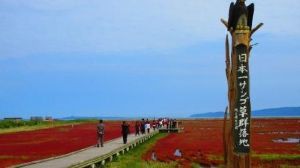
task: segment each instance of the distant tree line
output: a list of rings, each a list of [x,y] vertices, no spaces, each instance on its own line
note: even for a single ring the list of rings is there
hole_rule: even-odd
[[[0,129],[12,128],[25,126],[29,126],[42,125],[49,124],[49,122],[39,121],[31,121],[21,120],[17,121],[11,120],[4,120],[0,121]]]
[[[26,126],[50,125],[54,124],[55,125],[71,124],[75,123],[86,122],[96,122],[96,120],[83,120],[79,119],[77,120],[60,120],[50,121],[28,120],[0,120],[0,129],[14,128]]]

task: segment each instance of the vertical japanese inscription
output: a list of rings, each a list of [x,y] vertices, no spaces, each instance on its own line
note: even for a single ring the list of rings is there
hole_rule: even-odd
[[[236,47],[237,63],[236,71],[237,75],[236,77],[237,91],[236,98],[237,98],[235,107],[234,111],[235,115],[234,120],[234,151],[238,153],[249,153],[250,149],[250,120],[251,116],[250,115],[251,109],[250,105],[249,82],[249,68],[247,47],[244,45],[239,45]]]

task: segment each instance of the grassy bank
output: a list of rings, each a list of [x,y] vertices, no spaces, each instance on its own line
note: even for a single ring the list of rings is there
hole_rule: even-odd
[[[296,160],[300,159],[300,155],[298,154],[253,154],[252,157],[256,157],[262,160],[270,161],[277,160]]]
[[[74,124],[78,124],[86,122],[97,122],[94,120],[80,120],[56,121],[7,121],[4,120],[0,121],[0,134],[16,132],[28,131],[32,131],[34,130],[50,128],[60,126],[70,125]]]
[[[142,144],[138,146],[124,155],[121,156],[112,162],[108,163],[105,167],[110,168],[129,168],[127,167],[134,168],[173,168],[177,166],[176,162],[168,163],[159,162],[149,161],[145,161],[142,159],[142,155],[152,148],[156,141],[168,135],[166,134],[157,134],[149,140]]]

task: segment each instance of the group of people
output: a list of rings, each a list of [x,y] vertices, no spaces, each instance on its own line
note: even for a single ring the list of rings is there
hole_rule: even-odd
[[[99,120],[99,124],[97,126],[97,145],[95,146],[99,147],[99,146],[103,147],[104,136],[105,130],[105,124],[104,126],[103,120]],[[130,125],[125,121],[123,121],[121,127],[121,132],[123,139],[123,143],[125,144],[127,143],[127,139],[128,135],[130,132]]]
[[[165,128],[167,129],[172,128],[176,128],[177,126],[177,121],[176,119],[168,118],[159,118],[157,121],[158,125],[156,126],[159,128]]]
[[[147,119],[145,120],[144,118],[140,120],[135,122],[135,135],[137,136],[141,134],[150,133],[150,129],[156,130],[158,128],[176,128],[176,119],[162,118],[158,118],[160,119],[150,121]],[[97,135],[98,139],[97,143],[97,147],[99,147],[99,146],[103,147],[104,134],[105,130],[105,124],[104,126],[103,120],[99,120],[99,124],[97,126]],[[127,142],[128,133],[129,135],[130,133],[130,124],[125,121],[123,121],[121,125],[121,132],[123,139],[123,143],[126,144]]]
[[[136,136],[141,134],[150,133],[151,126],[155,131],[156,125],[154,124],[155,120],[154,119],[152,123],[147,119],[146,121],[144,118],[140,121],[136,121],[135,124],[135,134]]]
[[[175,128],[177,127],[177,123],[176,119],[164,118],[159,118],[159,119],[151,121],[143,119],[140,121],[136,121],[135,124],[135,134],[136,136],[142,134],[149,133],[151,128],[155,131],[156,129],[161,128],[167,128],[167,129],[171,128]]]
[[[161,118],[157,120],[153,120],[151,123],[148,119],[143,119],[140,121],[136,121],[135,124],[135,135],[137,136],[141,134],[143,134],[150,133],[150,129],[153,128],[153,130],[157,129],[158,128],[176,128],[176,121],[175,119]],[[103,120],[99,120],[99,124],[97,126],[97,134],[98,136],[97,147],[101,146],[102,147],[103,147],[103,143],[105,130],[105,126],[103,122]],[[123,121],[121,125],[121,132],[123,139],[123,143],[126,144],[127,142],[128,133],[129,135],[130,133],[130,124],[125,121]],[[182,153],[180,149],[176,149],[173,155],[176,157],[181,157],[182,155]],[[156,162],[157,158],[155,151],[153,150],[151,155],[151,159]]]

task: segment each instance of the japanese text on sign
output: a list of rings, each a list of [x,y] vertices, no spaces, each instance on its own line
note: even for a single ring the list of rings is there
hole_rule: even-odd
[[[236,105],[234,110],[235,114],[234,121],[234,137],[235,143],[234,141],[235,152],[242,153],[248,153],[250,149],[250,110],[251,112],[250,106],[249,85],[248,58],[245,46],[238,46],[237,49],[237,79],[236,77],[237,85],[237,98]]]

